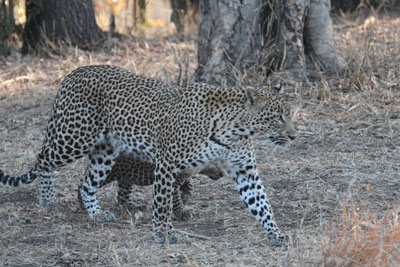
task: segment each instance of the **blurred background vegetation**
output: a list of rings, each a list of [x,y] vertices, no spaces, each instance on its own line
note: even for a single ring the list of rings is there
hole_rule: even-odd
[[[197,34],[199,15],[199,4],[200,0],[92,0],[97,26],[104,32],[110,32],[138,37],[144,37],[148,36],[157,37],[172,35],[178,35],[182,38],[186,35]],[[0,35],[1,49],[0,54],[7,55],[10,51],[10,46],[22,47],[23,39],[23,32],[26,22],[32,20],[34,16],[42,11],[43,7],[43,2],[50,2],[41,0],[0,0]],[[351,12],[356,10],[371,9],[380,9],[393,0],[335,0],[331,2],[332,9],[336,12]],[[28,5],[34,5],[34,10],[26,11]]]
[[[92,0],[97,26],[104,32],[110,32],[138,37],[144,37],[148,36],[159,37],[176,34],[180,35],[197,33],[198,11],[199,0],[172,0],[168,1],[158,0]],[[9,54],[11,46],[22,48],[24,27],[29,20],[33,20],[35,15],[43,11],[43,2],[47,2],[40,0],[0,0],[0,30],[1,54],[5,55]],[[29,9],[29,5],[34,6],[34,9]]]

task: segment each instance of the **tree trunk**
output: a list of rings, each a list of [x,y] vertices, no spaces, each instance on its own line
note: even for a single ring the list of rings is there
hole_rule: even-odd
[[[171,18],[171,22],[173,22],[175,26],[178,33],[179,34],[183,35],[185,30],[184,15],[184,14],[187,9],[187,4],[186,0],[170,0],[170,4],[172,9]]]
[[[98,27],[95,20],[93,5],[91,0],[42,0],[40,1],[26,1],[26,8],[27,20],[23,36],[24,41],[23,46],[23,52],[26,53],[32,49],[37,50],[44,45],[54,48],[54,44],[61,42],[65,43],[85,49],[89,49],[94,47],[104,40],[105,35]]]
[[[258,15],[260,4],[259,0],[201,0],[200,5],[198,57],[198,67],[196,71],[196,80],[213,84],[231,85],[238,83],[237,75],[241,74],[237,71],[247,68],[254,59],[254,55],[253,51],[260,44],[256,41],[260,36],[260,31],[256,24],[258,20]]]
[[[278,37],[278,46],[280,55],[281,68],[286,70],[289,76],[300,77],[304,75],[306,64],[304,49],[304,41],[303,36],[306,13],[310,3],[309,0],[286,0],[288,1],[277,2],[276,8],[278,16],[279,30],[280,34]]]
[[[8,1],[8,6],[6,6],[6,1],[4,0],[0,2],[0,55],[8,55],[10,51],[9,42],[13,33],[17,33],[18,31],[19,30],[15,24],[14,13],[14,2],[12,1]]]
[[[302,79],[307,73],[307,67],[315,64],[305,64],[309,61],[314,60],[319,63],[322,69],[328,72],[335,72],[343,68],[343,61],[335,51],[331,21],[329,13],[330,9],[329,0],[218,0],[214,1],[208,0],[201,0],[200,5],[198,64],[195,80],[222,85],[236,85],[251,75],[250,70],[263,70],[257,76],[266,77],[271,71],[285,71],[290,79]]]
[[[170,4],[172,9],[171,20],[175,25],[177,30],[178,34],[184,35],[186,26],[192,24],[198,25],[198,20],[199,8],[200,0],[170,0]]]
[[[332,22],[330,16],[330,0],[311,0],[311,4],[309,10],[305,27],[306,45],[306,54],[310,56],[319,64],[322,69],[332,73],[336,72],[344,67],[344,61],[336,52],[333,36]]]
[[[146,12],[146,8],[147,4],[146,0],[138,0],[139,13],[138,17],[139,19],[139,24],[144,24],[146,21],[146,15],[145,17]]]

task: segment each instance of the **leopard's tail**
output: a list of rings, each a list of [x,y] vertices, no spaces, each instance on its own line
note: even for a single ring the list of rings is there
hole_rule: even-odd
[[[27,184],[32,182],[33,181],[37,178],[39,173],[37,165],[35,163],[35,165],[28,173],[18,176],[12,176],[5,174],[1,169],[0,172],[0,182],[4,184],[4,185],[17,187],[23,184]]]

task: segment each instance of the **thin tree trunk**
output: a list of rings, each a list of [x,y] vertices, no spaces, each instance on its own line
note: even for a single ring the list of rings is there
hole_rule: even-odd
[[[172,9],[171,20],[175,25],[176,29],[179,34],[183,35],[185,31],[185,26],[184,19],[185,11],[187,11],[187,4],[186,0],[170,0],[170,4]]]
[[[36,50],[44,44],[48,43],[48,41],[55,43],[62,42],[86,49],[91,48],[104,40],[105,35],[98,27],[95,20],[93,5],[91,0],[43,0],[39,1],[27,1],[26,6],[27,21],[23,35],[24,42],[23,45],[23,52],[25,53],[32,49]]]
[[[135,14],[136,10],[136,1],[132,0],[128,0],[127,9],[125,20],[125,24],[127,29],[128,29],[128,33],[131,33],[132,30],[135,25],[135,18],[133,18],[137,15]]]
[[[175,25],[178,33],[184,36],[186,27],[189,25],[193,24],[198,25],[198,21],[199,9],[200,0],[170,0],[170,4],[172,9],[171,20]]]
[[[4,0],[0,3],[0,55],[8,55],[10,51],[9,44],[9,40],[10,40],[13,33],[18,33],[20,29],[16,26],[15,22],[14,13],[14,2],[12,1],[8,1],[8,8],[6,5],[6,1]]]
[[[146,15],[145,17],[147,3],[146,0],[138,0],[139,13],[138,18],[139,16],[139,24],[144,24],[146,21]]]

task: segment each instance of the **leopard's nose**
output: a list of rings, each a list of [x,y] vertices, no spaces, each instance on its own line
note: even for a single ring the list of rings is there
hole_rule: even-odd
[[[291,123],[287,125],[287,130],[286,128],[287,134],[287,136],[291,139],[289,140],[294,140],[297,136],[297,131],[295,127],[294,128],[293,123],[292,125]]]

